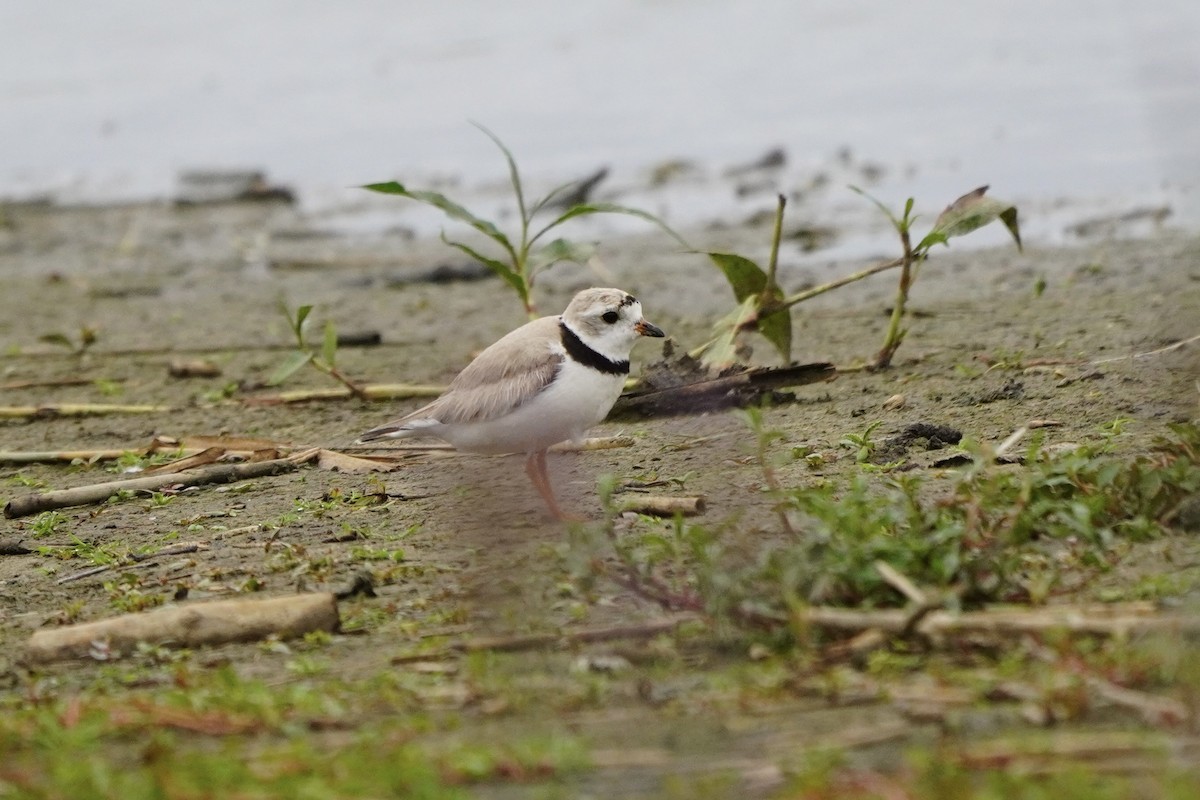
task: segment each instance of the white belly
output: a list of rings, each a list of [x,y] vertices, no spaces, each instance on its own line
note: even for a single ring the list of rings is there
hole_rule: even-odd
[[[458,449],[469,452],[489,453],[534,452],[563,441],[580,439],[588,429],[604,419],[619,396],[624,384],[624,376],[606,374],[568,359],[553,384],[505,416],[490,421],[436,426],[423,431],[448,441]]]

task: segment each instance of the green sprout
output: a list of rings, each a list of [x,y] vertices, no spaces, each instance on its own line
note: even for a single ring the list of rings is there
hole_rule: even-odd
[[[1018,223],[1018,212],[1015,205],[984,196],[989,186],[984,185],[958,198],[939,215],[932,228],[916,246],[912,247],[912,226],[918,218],[913,215],[914,199],[909,197],[900,216],[894,215],[886,206],[857,187],[849,187],[876,205],[887,217],[900,238],[903,251],[900,261],[901,272],[897,292],[884,342],[872,365],[873,370],[887,368],[907,333],[902,321],[910,289],[917,276],[920,264],[924,262],[933,246],[940,244],[948,246],[950,238],[965,235],[998,219],[1007,227],[1020,251],[1021,245]]]
[[[776,279],[778,258],[786,199],[779,195],[768,265],[766,270],[750,259],[734,253],[706,252],[707,256],[724,274],[735,296],[737,308],[714,325],[714,337],[691,353],[713,367],[724,368],[736,363],[737,339],[742,332],[757,331],[769,341],[786,363],[791,359],[792,325],[790,308],[799,303],[883,271],[899,267],[901,271],[897,296],[884,345],[872,364],[872,368],[881,369],[889,365],[906,332],[901,326],[908,294],[919,267],[935,244],[947,245],[950,238],[964,235],[997,219],[1004,222],[1020,249],[1017,209],[1011,204],[985,197],[986,185],[961,197],[943,211],[928,234],[914,247],[911,243],[911,227],[917,218],[912,213],[914,202],[910,197],[898,218],[884,205],[855,187],[850,189],[867,197],[886,214],[900,237],[904,254],[898,258],[882,262],[821,285],[790,295],[783,292]]]
[[[611,203],[583,202],[571,205],[544,224],[536,225],[534,219],[564,198],[564,194],[576,185],[574,181],[560,186],[531,204],[527,203],[518,168],[510,151],[496,135],[482,125],[474,124],[501,149],[508,166],[510,181],[516,200],[520,225],[516,236],[507,235],[494,223],[477,215],[438,192],[411,189],[397,181],[374,183],[361,187],[372,191],[406,197],[437,208],[450,219],[465,223],[492,241],[500,249],[497,258],[486,254],[465,243],[442,236],[443,241],[485,266],[508,283],[517,294],[530,318],[537,315],[532,293],[537,275],[560,262],[582,263],[590,257],[591,249],[560,238],[544,241],[551,232],[570,219],[597,214],[622,214],[637,217],[655,224],[686,247],[686,243],[662,221],[648,212]]]
[[[296,342],[296,350],[272,373],[267,382],[270,386],[279,386],[305,365],[309,365],[343,384],[356,397],[363,400],[368,399],[366,390],[339,370],[336,365],[337,345],[337,334],[333,321],[325,321],[321,350],[317,351],[306,340],[306,323],[312,310],[313,305],[302,305],[292,314],[283,300],[279,300],[279,312],[286,318]]]

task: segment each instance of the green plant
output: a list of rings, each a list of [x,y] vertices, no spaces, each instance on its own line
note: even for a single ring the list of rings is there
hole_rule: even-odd
[[[138,472],[148,468],[165,464],[182,457],[184,452],[182,446],[169,450],[157,450],[147,453],[132,451],[124,451],[106,467],[107,471],[117,473],[127,473]]]
[[[45,480],[29,476],[19,471],[7,477],[7,482],[20,487],[38,489],[44,488],[48,485]]]
[[[364,561],[385,561],[403,562],[406,558],[404,549],[399,548],[395,549],[379,548],[360,546],[352,548],[350,554],[352,559]]]
[[[1016,206],[985,197],[986,185],[961,197],[943,211],[928,234],[914,248],[911,243],[911,227],[917,218],[912,214],[914,200],[909,198],[900,217],[896,217],[881,203],[854,187],[850,189],[866,196],[884,212],[901,238],[903,256],[879,263],[830,282],[790,295],[783,292],[776,279],[778,257],[786,199],[779,195],[768,265],[765,270],[752,260],[738,254],[712,251],[704,253],[722,271],[734,293],[737,307],[714,325],[714,337],[691,353],[711,365],[722,368],[736,362],[736,341],[742,332],[756,331],[765,337],[785,362],[791,359],[792,323],[789,310],[796,304],[886,270],[900,267],[901,273],[897,296],[884,346],[872,364],[876,369],[888,366],[905,333],[900,326],[911,284],[915,280],[917,268],[935,244],[947,244],[950,238],[964,235],[997,219],[1003,220],[1020,248]]]
[[[312,310],[313,305],[301,305],[293,314],[281,298],[277,307],[287,321],[296,343],[296,349],[268,378],[267,385],[279,386],[305,365],[309,365],[341,383],[357,398],[365,400],[369,398],[364,388],[340,371],[336,366],[337,344],[336,328],[330,319],[325,322],[321,348],[318,353],[308,342],[306,336],[306,323]]]
[[[108,594],[110,605],[115,609],[124,613],[132,613],[147,610],[163,604],[168,597],[164,594],[151,594],[141,590],[142,580],[134,574],[126,574],[115,580],[103,582],[103,587]]]
[[[406,197],[437,208],[448,218],[465,223],[496,245],[500,251],[497,257],[484,254],[466,243],[449,239],[442,233],[442,240],[488,268],[507,283],[516,293],[531,319],[537,315],[532,293],[537,275],[559,262],[582,262],[591,256],[591,250],[560,238],[541,244],[545,237],[565,222],[582,216],[612,213],[634,216],[655,224],[686,247],[686,243],[657,217],[641,210],[610,203],[578,203],[558,212],[551,220],[539,227],[535,225],[536,218],[551,207],[574,183],[565,183],[531,204],[527,204],[518,168],[510,151],[497,136],[484,126],[475,124],[501,150],[507,163],[510,181],[518,209],[519,229],[516,236],[509,236],[494,223],[477,215],[438,192],[410,189],[396,180],[370,184],[361,187],[376,192]]]
[[[774,462],[770,452],[772,444],[785,438],[782,432],[765,426],[761,409],[751,407],[740,411],[743,420],[755,435],[755,459],[763,476],[766,489],[778,498],[783,489],[777,476]],[[776,512],[782,529],[791,535],[795,534],[785,507],[780,503],[776,503]]]
[[[1031,442],[1021,471],[997,464],[987,448],[967,445],[972,460],[948,488],[935,489],[915,472],[880,481],[858,472],[845,485],[826,484],[774,493],[796,532],[766,540],[761,534],[736,528],[721,532],[680,519],[666,532],[655,522],[649,528],[619,533],[610,520],[604,531],[616,560],[607,565],[592,552],[599,544],[580,537],[571,544],[586,557],[572,561],[576,572],[590,582],[602,575],[667,607],[700,610],[757,628],[788,628],[791,609],[806,603],[879,606],[903,602],[877,566],[882,561],[918,585],[943,592],[965,605],[999,601],[1041,601],[1054,590],[1064,567],[1083,572],[1109,570],[1128,542],[1159,536],[1185,502],[1200,489],[1200,426],[1179,424],[1146,455],[1127,460],[1107,452],[1107,442],[1050,455]]]
[[[48,511],[40,513],[29,523],[33,538],[40,538],[52,535],[58,532],[60,528],[70,520],[67,516],[58,511]]]
[[[790,360],[792,333],[789,305],[777,282],[776,275],[786,197],[779,195],[773,230],[768,268],[764,270],[756,263],[741,255],[721,252],[706,252],[707,256],[723,273],[733,292],[738,305],[733,311],[714,324],[715,337],[692,353],[714,366],[728,366],[736,361],[736,340],[743,330],[756,330],[773,345],[785,361]]]
[[[802,800],[878,800],[882,798],[921,798],[925,800],[1001,800],[1006,797],[1027,800],[1132,800],[1136,798],[1179,800],[1196,796],[1198,778],[1193,767],[1172,764],[1162,739],[1153,733],[1141,732],[1134,736],[1098,734],[1088,747],[1074,748],[1052,734],[1024,731],[1016,734],[980,736],[956,742],[953,738],[931,745],[915,745],[907,752],[902,765],[889,769],[861,767],[836,750],[807,752],[782,796]],[[1139,766],[1125,774],[1110,768],[1113,752]]]
[[[855,460],[861,464],[870,461],[876,450],[878,444],[871,438],[873,432],[882,425],[882,421],[878,420],[868,425],[860,434],[850,433],[844,434],[838,445],[855,451]]]
[[[67,625],[77,622],[81,617],[83,612],[87,605],[87,600],[73,600],[66,603],[54,616],[55,621],[60,624]]]
[[[206,391],[201,394],[201,399],[209,403],[216,403],[227,400],[236,395],[239,390],[239,386],[237,381],[228,381],[220,387]]]
[[[889,220],[900,238],[903,251],[900,261],[901,271],[896,296],[884,342],[872,365],[874,369],[887,368],[908,331],[901,326],[910,289],[917,276],[917,271],[933,246],[940,244],[948,246],[950,238],[965,235],[998,219],[1008,228],[1019,250],[1021,246],[1017,217],[1019,213],[1014,205],[984,196],[989,186],[982,186],[958,198],[939,215],[932,228],[916,246],[912,246],[912,226],[918,218],[913,215],[914,199],[909,197],[899,218],[893,214],[886,206],[857,187],[850,188],[873,202]]]
[[[333,678],[266,683],[230,677],[231,668],[193,669],[173,651],[161,652],[141,650],[143,665],[134,669],[100,671],[108,679],[102,691],[73,693],[18,705],[7,702],[0,713],[0,749],[5,755],[0,781],[6,795],[22,797],[118,797],[136,800],[169,797],[403,797],[424,800],[468,797],[453,781],[461,775],[450,766],[468,745],[452,742],[426,743],[413,734],[422,729],[422,718],[403,705],[401,689],[383,678],[346,685]],[[534,752],[531,762],[496,757],[493,779],[515,781],[521,777],[505,770],[509,763],[519,764],[529,776],[549,777],[542,765],[565,772],[582,762],[582,755],[571,756],[566,743],[559,743],[560,756],[548,745]],[[398,726],[394,716],[385,723],[351,721],[361,705],[355,697],[371,697],[373,710],[403,708],[408,712]],[[331,744],[305,730],[344,720],[348,738]],[[497,753],[527,752],[520,742],[494,746]],[[231,758],[229,753],[254,747],[254,760]],[[205,732],[208,744],[183,729]],[[149,683],[161,684],[153,690],[138,687]]]
[[[153,492],[149,500],[146,505],[147,509],[161,508],[169,505],[175,500],[175,495],[162,492]]]
[[[38,551],[40,555],[51,556],[61,559],[71,559],[78,558],[97,566],[104,565],[111,566],[122,562],[128,555],[128,550],[114,544],[97,545],[83,540],[72,534],[70,544],[65,546],[39,547]]]
[[[130,489],[119,489],[104,502],[107,504],[113,505],[136,499],[137,493]]]
[[[328,672],[330,665],[327,659],[309,654],[300,654],[287,661],[285,665],[286,670],[297,677],[306,678],[313,678]]]
[[[124,385],[119,381],[110,379],[98,378],[93,382],[95,387],[99,393],[107,397],[112,397],[121,395],[124,391]]]

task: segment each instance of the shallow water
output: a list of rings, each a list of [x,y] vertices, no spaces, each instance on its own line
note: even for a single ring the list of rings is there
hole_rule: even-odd
[[[504,167],[492,146],[467,120],[484,122],[510,145],[525,171],[548,186],[610,164],[609,192],[638,191],[654,164],[684,158],[700,166],[691,184],[641,198],[679,223],[719,218],[772,205],[773,191],[804,188],[819,173],[838,183],[863,183],[862,166],[883,168],[872,190],[892,203],[913,194],[935,208],[981,182],[1006,199],[1038,204],[1033,218],[1054,219],[1042,232],[1050,238],[1070,221],[1053,213],[1065,203],[1075,209],[1074,219],[1149,205],[1170,205],[1175,223],[1200,223],[1200,3],[1170,0],[1135,5],[1109,0],[967,4],[943,0],[898,4],[847,4],[839,0],[720,2],[459,2],[430,7],[380,2],[349,7],[313,2],[208,3],[198,6],[127,0],[99,5],[3,4],[0,18],[0,198],[45,193],[67,202],[167,196],[180,169],[254,167],[297,189],[308,207],[327,209],[358,201],[360,193],[346,187],[399,175],[417,184],[442,176],[468,176],[476,189],[504,180]],[[719,178],[727,166],[748,162],[776,145],[785,149],[789,162],[762,194],[739,198]],[[438,220],[417,215],[413,224],[436,228]]]

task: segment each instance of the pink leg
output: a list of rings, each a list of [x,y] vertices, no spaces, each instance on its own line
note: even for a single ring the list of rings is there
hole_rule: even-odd
[[[560,509],[554,496],[547,472],[546,461],[546,451],[540,451],[529,454],[526,463],[526,472],[534,486],[538,491],[547,505],[553,517],[557,520],[567,519]]]

